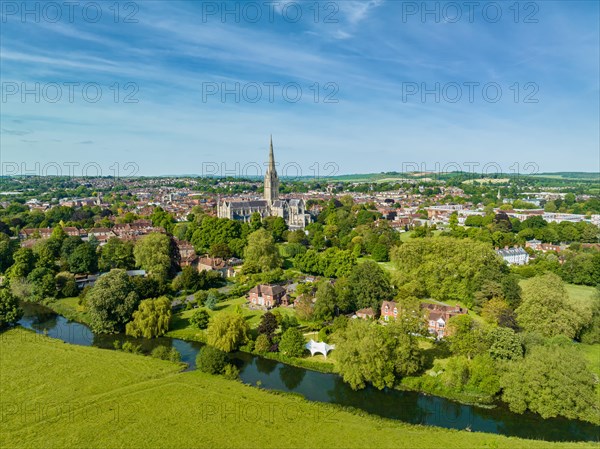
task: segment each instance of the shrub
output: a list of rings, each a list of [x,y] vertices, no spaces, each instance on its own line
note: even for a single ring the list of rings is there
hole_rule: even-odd
[[[135,354],[142,354],[141,345],[137,345],[132,343],[128,341],[127,341],[122,344],[121,349],[122,351]]]
[[[181,358],[180,353],[173,347],[169,348],[163,345],[160,345],[153,349],[150,356],[163,360],[168,360],[174,362],[179,362]]]
[[[239,377],[240,372],[238,368],[235,365],[231,364],[227,364],[224,368],[222,373],[225,378],[232,380],[238,379]]]
[[[207,344],[199,353],[196,360],[198,369],[205,373],[214,374],[219,374],[223,372],[227,363],[227,357],[225,352]]]
[[[194,325],[200,329],[206,329],[208,326],[210,316],[206,310],[198,309],[194,313],[189,320],[190,324]]]

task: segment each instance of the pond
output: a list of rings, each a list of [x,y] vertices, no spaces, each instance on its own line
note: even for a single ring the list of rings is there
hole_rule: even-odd
[[[597,426],[585,422],[560,418],[544,419],[533,413],[519,414],[511,412],[503,405],[491,409],[461,404],[440,397],[392,389],[377,390],[371,387],[356,391],[351,389],[337,374],[327,374],[296,367],[247,353],[239,352],[230,355],[230,359],[239,369],[242,382],[265,389],[299,394],[309,400],[337,404],[362,410],[371,414],[414,424],[431,425],[447,428],[494,433],[524,438],[552,441],[600,441],[600,431]],[[71,344],[113,349],[115,340],[129,340],[141,346],[146,354],[159,345],[174,347],[180,352],[182,361],[188,364],[187,370],[195,370],[195,359],[203,344],[164,337],[155,339],[135,339],[122,335],[96,335],[85,325],[73,322],[45,307],[25,302],[23,308],[25,313],[19,324],[24,327]]]

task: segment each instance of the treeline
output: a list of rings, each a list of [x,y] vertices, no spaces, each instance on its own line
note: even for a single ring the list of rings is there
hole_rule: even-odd
[[[480,308],[494,295],[500,294],[511,304],[516,307],[520,300],[520,290],[517,277],[511,274],[505,263],[498,257],[490,246],[482,242],[444,237],[411,239],[392,251],[392,259],[396,268],[395,281],[404,296],[414,296],[422,298],[431,298],[443,301],[459,301],[470,307]]]

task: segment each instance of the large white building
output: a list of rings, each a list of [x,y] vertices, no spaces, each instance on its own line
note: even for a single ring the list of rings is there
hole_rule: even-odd
[[[220,200],[217,205],[217,214],[219,218],[225,218],[249,222],[253,214],[257,213],[263,218],[270,216],[282,217],[290,229],[303,229],[310,221],[310,214],[306,213],[305,207],[305,203],[303,199],[279,199],[279,182],[274,157],[272,138],[270,139],[269,164],[264,179],[264,199],[250,200]]]
[[[520,247],[507,247],[509,248],[500,249],[496,250],[496,253],[503,258],[504,261],[508,263],[508,265],[526,265],[529,261],[529,254],[524,248]]]

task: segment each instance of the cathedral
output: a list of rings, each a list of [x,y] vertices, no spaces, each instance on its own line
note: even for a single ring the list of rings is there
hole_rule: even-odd
[[[217,205],[217,214],[219,218],[225,218],[249,222],[253,213],[259,213],[262,218],[270,216],[282,217],[290,230],[304,229],[305,225],[310,223],[310,214],[306,213],[305,208],[305,203],[303,199],[279,199],[279,180],[276,169],[273,148],[272,138],[270,139],[269,164],[264,179],[264,199],[260,200],[220,200]]]

